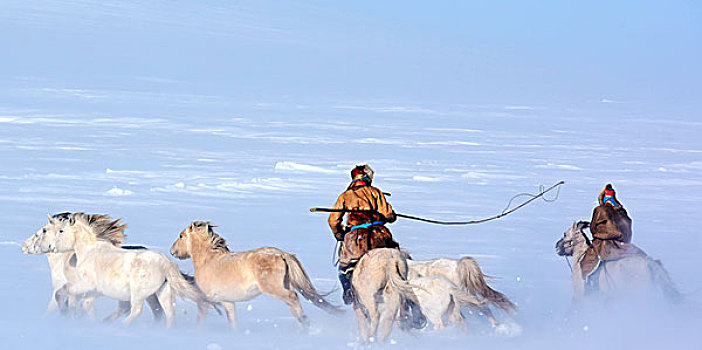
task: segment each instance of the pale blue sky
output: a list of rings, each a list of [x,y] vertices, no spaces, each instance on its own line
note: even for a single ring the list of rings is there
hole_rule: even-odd
[[[699,109],[702,51],[702,5],[694,1],[567,2],[561,1],[325,1],[303,2],[251,1],[100,1],[0,1],[0,40],[4,48],[0,79],[8,81],[42,81],[53,87],[129,89],[170,92],[192,92],[258,99],[370,99],[435,103],[502,103],[547,105],[595,102],[606,99],[688,116]]]

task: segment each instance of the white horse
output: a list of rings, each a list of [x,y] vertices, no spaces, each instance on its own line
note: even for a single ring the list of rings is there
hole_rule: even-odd
[[[486,316],[493,327],[499,325],[489,308],[490,305],[503,310],[507,315],[511,315],[512,311],[516,310],[516,305],[503,294],[491,288],[485,280],[485,276],[479,266],[476,260],[470,257],[464,257],[459,259],[441,258],[426,260],[407,260],[407,264],[409,268],[409,281],[414,284],[415,279],[419,277],[440,276],[446,279],[463,291],[481,300],[485,300],[485,303],[474,304],[472,307],[477,309]],[[425,305],[421,305],[423,311]],[[471,306],[469,302],[467,306]]]
[[[676,302],[682,299],[681,293],[677,290],[668,274],[660,262],[645,255],[634,255],[616,260],[602,261],[588,279],[588,284],[582,277],[580,263],[588,247],[589,240],[583,230],[590,226],[588,221],[575,222],[565,233],[563,237],[556,244],[557,254],[561,256],[573,256],[573,264],[572,279],[574,290],[574,301],[582,300],[587,294],[596,293],[603,295],[622,295],[621,291],[650,291],[659,288],[668,299]]]
[[[409,281],[418,300],[422,313],[432,322],[434,330],[439,330],[445,328],[446,324],[444,320],[445,315],[450,322],[458,325],[462,330],[466,330],[465,319],[460,310],[462,306],[478,308],[482,307],[487,303],[487,299],[479,300],[474,296],[466,292],[447,279],[442,276],[436,275],[434,276],[410,278]]]
[[[71,214],[66,212],[49,216],[46,224],[22,244],[22,251],[26,254],[41,254],[46,255],[50,266],[53,290],[46,312],[51,312],[57,309],[64,314],[70,311],[75,311],[80,302],[83,311],[94,319],[95,315],[94,301],[97,296],[91,295],[73,294],[71,286],[81,280],[76,272],[76,257],[73,251],[62,253],[51,253],[49,246],[55,239],[57,235],[68,222]],[[163,311],[156,297],[152,295],[146,299],[157,322],[163,318]],[[130,309],[129,303],[120,302],[117,310],[112,314],[104,319],[104,321],[113,321]],[[140,246],[127,246],[126,249],[146,249]],[[116,245],[121,244],[121,239],[111,242]]]
[[[125,225],[120,225],[118,220],[113,220],[103,215],[89,215],[82,213],[73,214],[67,224],[56,235],[54,242],[50,244],[50,250],[55,253],[75,251],[76,261],[76,272],[80,279],[70,286],[74,294],[104,295],[123,302],[129,302],[130,312],[123,322],[130,325],[141,313],[145,299],[155,294],[164,312],[167,326],[171,326],[176,315],[173,307],[174,293],[197,302],[205,302],[205,297],[198,289],[183,278],[176,263],[168,259],[164,254],[149,250],[129,250],[115,246],[112,241],[123,239]]]
[[[47,309],[47,313],[58,309],[62,312],[67,311],[67,306],[63,303],[59,304],[57,301],[57,291],[65,285],[68,281],[65,270],[70,265],[69,262],[74,252],[58,253],[48,253],[48,242],[41,240],[48,231],[52,241],[55,234],[63,225],[63,221],[68,219],[68,213],[61,213],[53,216],[49,216],[49,221],[40,229],[26,240],[22,245],[22,252],[25,254],[45,254],[49,263],[53,290]],[[75,300],[72,295],[68,302],[75,305]]]

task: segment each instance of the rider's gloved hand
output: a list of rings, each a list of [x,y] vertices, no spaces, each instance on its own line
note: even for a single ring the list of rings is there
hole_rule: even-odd
[[[385,219],[384,221],[387,223],[391,223],[395,222],[397,218],[395,213],[393,210]]]
[[[344,237],[347,231],[346,230],[342,225],[337,225],[333,231],[334,237],[335,237],[337,241],[343,241],[344,239]]]

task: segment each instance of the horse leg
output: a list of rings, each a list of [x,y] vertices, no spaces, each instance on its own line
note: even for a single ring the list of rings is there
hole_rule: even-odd
[[[436,331],[443,329],[447,326],[443,319],[443,316],[445,309],[439,310],[430,310],[422,309],[422,310],[427,318],[431,321],[433,325],[433,329]]]
[[[354,305],[354,310],[356,314],[358,321],[358,325],[361,341],[365,343],[369,341],[368,326],[369,321],[362,305]]]
[[[380,314],[379,313],[378,307],[376,303],[375,298],[371,298],[369,302],[362,304],[366,305],[368,316],[369,321],[368,328],[368,339],[370,340],[376,336],[377,332]]]
[[[85,297],[84,297],[81,303],[82,308],[84,312],[88,315],[91,320],[96,320],[96,313],[94,305],[94,301],[96,298],[96,296],[87,296]]]
[[[68,292],[67,295],[67,299],[68,309],[74,317],[76,317],[80,316],[79,313],[78,305],[80,301],[80,295],[78,295]]]
[[[500,324],[495,318],[488,306],[481,306],[483,307],[478,307],[479,312],[486,316],[488,320],[492,327],[496,327],[500,325]]]
[[[421,309],[422,314],[432,323],[433,330],[439,330],[446,327],[443,317],[448,311],[454,303],[453,293],[432,289],[432,284],[419,284],[423,289],[415,288],[414,291],[417,298],[418,305]],[[412,313],[405,312],[405,317],[409,318],[405,321],[408,325],[407,329],[412,329],[411,325],[413,318]],[[407,303],[409,300],[405,300],[400,303]]]
[[[110,323],[108,322],[113,322],[128,312],[130,308],[130,302],[128,301],[119,301],[117,310],[112,313],[112,314],[108,316],[103,319],[103,322]]]
[[[209,309],[209,304],[204,302],[199,302],[197,303],[198,311],[198,326],[200,326],[204,325],[205,320],[206,320]]]
[[[52,296],[49,301],[46,311],[45,311],[47,314],[52,312],[59,308],[59,305],[57,301],[57,293],[59,289],[54,289],[52,293]]]
[[[391,332],[395,316],[399,310],[400,302],[399,298],[391,298],[394,300],[387,300],[390,298],[385,298],[385,301],[382,305],[379,314],[378,318],[377,327],[378,339],[382,341],[386,341],[388,337]]]
[[[278,299],[284,301],[289,308],[292,314],[295,318],[300,328],[305,329],[309,327],[309,320],[302,308],[297,293],[293,290],[288,289],[281,285],[280,286],[263,283],[259,283],[259,287],[263,293]]]
[[[58,307],[59,311],[62,315],[66,315],[69,310],[69,301],[70,297],[67,286],[65,285],[60,288],[55,290],[53,295],[53,299]]]
[[[447,311],[448,315],[449,322],[453,323],[457,325],[461,331],[467,331],[467,327],[465,318],[461,311],[461,306],[452,299]]]
[[[153,296],[152,294],[147,300],[151,306],[152,301],[153,302],[160,305],[159,311],[162,311],[165,316],[167,329],[171,327],[174,321],[175,315],[175,311],[173,306],[174,298],[173,290],[168,283],[164,283],[155,295],[157,300],[149,301],[149,298]],[[152,310],[154,314],[155,323],[161,319],[159,312],[158,316],[156,310],[152,304]]]
[[[359,303],[365,307],[366,327],[366,342],[372,341],[376,338],[378,324],[379,320],[378,301],[376,297],[376,293],[370,293],[366,290],[362,290],[355,288],[358,292],[357,296]],[[380,297],[380,303],[383,303],[382,297]],[[382,293],[382,289],[381,291],[378,293]]]
[[[579,263],[574,263],[572,275],[573,291],[574,289],[573,300],[577,302],[583,299],[585,295],[585,281],[582,277],[582,273],[580,269]]]
[[[143,308],[143,304],[145,300],[145,297],[140,295],[136,295],[132,292],[130,303],[131,303],[129,315],[123,320],[123,324],[130,325],[142,312]]]
[[[154,318],[154,322],[157,323],[164,318],[164,311],[160,303],[156,294],[152,294],[146,298],[146,301],[150,308],[152,312]]]
[[[284,301],[289,308],[291,312],[295,318],[298,325],[301,329],[306,329],[310,326],[310,322],[307,316],[304,312],[302,308],[298,297],[296,293],[291,291],[287,297]]]
[[[228,320],[233,331],[237,329],[237,327],[236,310],[234,302],[222,302],[220,303],[225,310],[227,317]]]

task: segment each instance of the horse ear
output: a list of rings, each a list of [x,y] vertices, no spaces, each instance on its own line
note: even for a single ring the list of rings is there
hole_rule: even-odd
[[[49,214],[47,214],[48,220],[48,221],[50,224],[54,224],[53,217]]]
[[[572,228],[577,228],[577,221],[574,220],[572,226]]]

